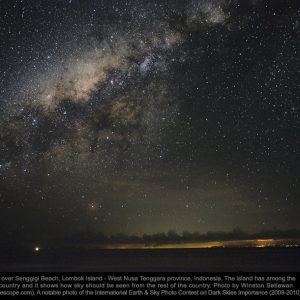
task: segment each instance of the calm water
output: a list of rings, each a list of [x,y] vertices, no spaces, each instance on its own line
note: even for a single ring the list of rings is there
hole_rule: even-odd
[[[211,272],[218,271],[222,272],[239,271],[249,272],[254,271],[275,271],[273,272],[289,271],[293,272],[300,271],[300,247],[266,247],[240,248],[234,247],[232,248],[190,249],[128,249],[124,250],[116,249],[112,250],[94,249],[60,249],[40,251],[39,253],[7,253],[0,256],[0,271],[84,271],[99,272],[110,271],[108,272],[126,271],[130,272],[135,271],[139,272],[164,271],[180,271]]]

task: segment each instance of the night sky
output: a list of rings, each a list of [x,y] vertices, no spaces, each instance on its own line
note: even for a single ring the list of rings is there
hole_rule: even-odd
[[[0,232],[2,239],[31,239],[64,237],[86,230],[114,234],[119,233],[140,235],[175,230],[179,233],[185,230],[192,232],[227,231],[237,228],[250,232],[271,229],[300,229],[299,181],[300,177],[299,78],[300,22],[298,1],[280,0],[154,0],[106,0],[0,0]]]

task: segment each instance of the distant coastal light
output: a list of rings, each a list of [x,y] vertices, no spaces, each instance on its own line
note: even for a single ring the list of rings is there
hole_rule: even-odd
[[[198,249],[221,248],[254,248],[277,247],[298,247],[299,245],[298,240],[288,239],[256,239],[252,240],[237,240],[201,242],[175,243],[151,243],[147,244],[143,243],[134,243],[114,244],[102,245],[101,247],[105,249],[121,249],[125,250],[130,249],[188,249]]]

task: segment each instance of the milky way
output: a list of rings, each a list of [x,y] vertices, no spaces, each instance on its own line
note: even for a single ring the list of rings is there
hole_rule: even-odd
[[[84,231],[135,234],[162,232],[172,229],[204,232],[212,230],[230,230],[237,227],[250,231],[274,228],[299,228],[299,171],[296,166],[299,161],[299,103],[296,78],[299,46],[299,12],[296,8],[296,1],[231,0],[133,1],[1,1],[1,64],[0,173],[0,217],[7,230],[2,234],[28,239],[38,239],[46,233],[49,238]]]

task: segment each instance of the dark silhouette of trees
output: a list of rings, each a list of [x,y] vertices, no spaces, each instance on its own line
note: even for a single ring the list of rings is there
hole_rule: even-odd
[[[269,238],[278,239],[282,238],[289,239],[300,239],[300,230],[295,229],[285,230],[275,229],[262,231],[255,233],[247,233],[238,228],[228,232],[219,231],[215,232],[208,232],[203,234],[196,232],[183,231],[182,234],[178,234],[175,230],[170,230],[166,233],[145,234],[142,236],[128,235],[121,233],[109,236],[105,235],[102,233],[97,233],[93,231],[87,232],[86,230],[68,237],[60,241],[69,244],[106,243],[136,243],[149,244],[172,243],[198,242],[219,241],[247,240],[252,239],[267,239]]]

